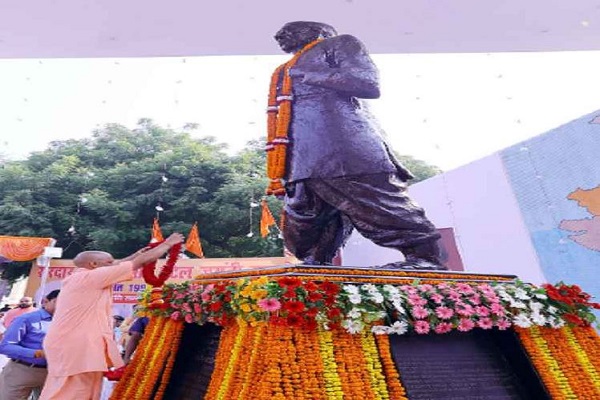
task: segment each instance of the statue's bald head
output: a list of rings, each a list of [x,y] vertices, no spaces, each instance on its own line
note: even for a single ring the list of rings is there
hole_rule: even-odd
[[[81,268],[92,269],[108,266],[113,264],[114,260],[113,256],[109,253],[100,251],[86,251],[80,253],[75,257],[73,261],[76,266]]]
[[[289,53],[294,53],[300,50],[306,45],[319,38],[329,38],[337,35],[337,31],[331,26],[324,23],[308,21],[294,21],[286,24],[276,33],[275,38],[284,52]]]

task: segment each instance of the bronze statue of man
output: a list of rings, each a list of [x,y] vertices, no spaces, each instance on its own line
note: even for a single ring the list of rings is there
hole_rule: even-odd
[[[439,262],[437,241],[440,235],[421,209],[406,194],[406,182],[414,176],[395,158],[383,137],[383,133],[361,99],[375,99],[380,96],[378,71],[362,43],[352,35],[338,35],[334,28],[324,23],[299,21],[286,24],[274,36],[283,51],[293,54],[302,53],[287,72],[291,78],[292,97],[284,181],[285,187],[285,198],[283,234],[286,247],[307,264],[329,264],[353,228],[378,245],[398,249],[405,255],[406,262],[397,264],[401,267],[427,269],[445,269]],[[276,90],[281,92],[282,77]]]

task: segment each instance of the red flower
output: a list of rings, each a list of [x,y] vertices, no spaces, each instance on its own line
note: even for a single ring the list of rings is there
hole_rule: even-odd
[[[301,312],[305,310],[305,305],[303,302],[297,301],[290,301],[284,303],[282,308],[288,312],[297,313]]]
[[[295,288],[301,286],[302,282],[300,279],[292,277],[283,277],[278,279],[278,283],[282,286],[290,288]]]
[[[310,281],[304,284],[304,288],[309,292],[317,291],[319,288],[319,286],[315,283],[312,281]]]
[[[586,325],[586,322],[581,318],[575,314],[569,313],[565,313],[563,316],[563,317],[566,321],[579,326]]]
[[[295,288],[289,287],[288,287],[286,291],[282,294],[282,297],[288,299],[293,299],[297,297],[297,292],[296,294]]]
[[[296,314],[289,314],[286,320],[288,326],[290,326],[301,327],[305,325],[305,319],[300,316]]]
[[[332,296],[337,295],[340,291],[340,286],[332,282],[326,282],[328,281],[321,283],[321,288],[327,295]]]
[[[223,303],[222,301],[215,301],[217,302],[210,303],[208,307],[209,311],[216,312],[222,309]]]
[[[311,302],[315,302],[323,299],[323,295],[317,292],[310,292],[307,297],[307,299]]]
[[[318,313],[318,309],[316,308],[309,308],[305,313],[306,316],[310,318],[314,318],[317,314]]]
[[[330,320],[335,319],[335,318],[340,316],[341,314],[341,310],[337,308],[331,308],[327,310],[327,315]]]

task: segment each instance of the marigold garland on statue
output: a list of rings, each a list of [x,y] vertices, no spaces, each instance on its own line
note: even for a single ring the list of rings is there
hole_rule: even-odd
[[[290,68],[294,66],[300,56],[305,52],[313,47],[321,41],[321,38],[308,44],[294,55],[291,60],[278,67],[272,75],[270,84],[267,114],[267,142],[266,146],[267,156],[267,175],[270,180],[265,194],[272,195],[283,195],[285,192],[281,180],[285,177],[286,169],[286,164],[287,146],[289,142],[289,127],[292,115],[292,103],[293,99],[292,86],[292,79],[289,73]],[[281,81],[281,90],[278,95],[278,85]]]

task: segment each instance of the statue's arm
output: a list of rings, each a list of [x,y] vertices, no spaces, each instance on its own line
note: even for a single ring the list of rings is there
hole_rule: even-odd
[[[350,35],[341,35],[328,40],[330,45],[325,56],[328,67],[324,68],[293,68],[292,76],[303,76],[302,83],[310,85],[319,86],[338,91],[360,98],[374,99],[380,97],[378,70],[368,54],[363,44],[356,38]]]

